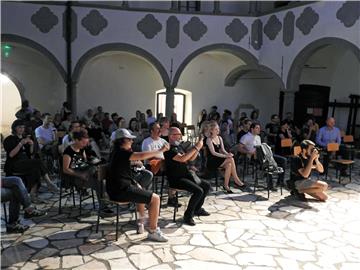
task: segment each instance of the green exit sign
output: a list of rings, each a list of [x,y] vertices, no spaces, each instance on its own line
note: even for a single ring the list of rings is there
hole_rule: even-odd
[[[8,44],[2,44],[1,47],[3,56],[6,58],[10,56],[10,53],[12,49],[12,46]]]

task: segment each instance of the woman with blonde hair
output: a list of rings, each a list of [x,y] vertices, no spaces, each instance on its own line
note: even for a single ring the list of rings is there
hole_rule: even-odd
[[[224,180],[223,188],[226,193],[233,193],[229,186],[229,181],[231,176],[233,176],[236,185],[242,188],[246,186],[240,179],[237,174],[235,162],[232,153],[229,153],[225,150],[223,141],[219,134],[220,130],[218,125],[216,121],[211,121],[209,124],[209,135],[206,141],[206,144],[208,149],[207,164],[207,168],[211,170],[215,170],[220,167],[225,169]]]

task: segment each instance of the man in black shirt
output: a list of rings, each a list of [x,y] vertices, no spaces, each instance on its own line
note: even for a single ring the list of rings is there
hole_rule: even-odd
[[[210,184],[193,175],[187,168],[187,162],[195,160],[199,152],[203,145],[203,141],[201,137],[192,149],[185,152],[179,147],[182,136],[180,129],[175,127],[169,128],[169,142],[171,146],[169,151],[164,153],[165,159],[167,177],[171,188],[185,190],[192,193],[188,206],[184,214],[184,223],[191,226],[195,225],[193,218],[194,215],[203,216],[211,215],[206,210],[202,208],[205,198],[208,193],[210,188]]]
[[[319,160],[319,152],[315,147],[315,143],[309,140],[305,140],[301,142],[301,146],[302,152],[296,157],[292,159],[291,166],[291,172],[289,186],[293,189],[292,194],[297,194],[300,199],[305,199],[305,193],[321,201],[326,201],[328,197],[325,192],[328,187],[327,183],[318,180],[312,179],[312,171],[315,170],[319,173],[321,173],[325,170]]]

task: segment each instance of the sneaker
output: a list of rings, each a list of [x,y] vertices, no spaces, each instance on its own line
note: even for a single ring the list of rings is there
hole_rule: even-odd
[[[6,227],[8,233],[22,233],[26,231],[29,227],[29,226],[21,224],[17,222],[12,224],[7,224]]]
[[[44,204],[45,202],[45,201],[39,198],[38,195],[34,195],[32,194],[30,195],[31,201],[33,204]]]
[[[167,205],[171,207],[175,207],[179,208],[183,205],[177,201],[176,197],[171,197],[173,198],[169,198],[167,204]]]
[[[137,234],[143,234],[144,232],[144,224],[142,223],[138,223],[137,226]]]
[[[46,212],[41,210],[35,209],[37,208],[33,208],[29,210],[24,212],[24,218],[28,219],[30,218],[42,216],[46,214]]]
[[[200,216],[210,216],[210,213],[205,210],[204,208],[200,208],[200,210],[196,212],[195,211],[195,215]]]
[[[184,216],[183,221],[184,224],[191,226],[195,226],[196,224],[192,217],[188,217]]]
[[[164,235],[161,231],[159,227],[155,230],[155,231],[151,233],[149,231],[148,238],[149,240],[159,242],[167,242],[168,240],[168,238],[164,236]]]
[[[301,201],[305,202],[307,201],[306,197],[304,193],[300,193],[296,190],[293,190],[289,193],[297,199]]]

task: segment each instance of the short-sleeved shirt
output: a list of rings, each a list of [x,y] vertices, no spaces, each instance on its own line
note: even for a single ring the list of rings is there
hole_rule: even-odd
[[[40,138],[44,139],[45,143],[51,142],[55,140],[55,134],[56,130],[55,128],[51,126],[47,128],[42,127],[44,126],[39,126],[39,127],[35,129],[35,134],[36,138]],[[40,146],[41,149],[42,147],[42,145],[38,145]]]
[[[106,183],[107,191],[111,197],[118,190],[124,190],[128,188],[134,181],[134,175],[131,167],[130,158],[133,153],[132,150],[126,150],[116,147],[111,154],[110,158],[110,162],[108,171],[108,175]]]
[[[11,170],[13,165],[16,161],[25,159],[29,159],[31,155],[30,150],[30,145],[27,144],[22,146],[19,151],[15,156],[11,158],[9,155],[12,150],[19,144],[22,139],[17,136],[13,135],[11,135],[6,138],[5,139],[3,143],[4,148],[7,154],[7,157],[5,163],[4,171],[8,173],[9,171],[9,174]]]
[[[70,168],[75,170],[78,169],[79,169],[80,164],[82,164],[86,162],[84,155],[85,150],[81,148],[79,152],[77,152],[70,146],[68,146],[65,150],[63,154],[63,155],[67,155],[70,156],[71,159],[70,164]]]
[[[265,129],[269,129],[269,133],[273,134],[277,134],[280,128],[280,125],[278,124],[272,123],[268,123],[265,127]],[[268,140],[270,144],[275,144],[275,138],[273,137],[268,137]]]
[[[187,177],[190,173],[188,170],[186,163],[181,162],[173,160],[174,157],[178,154],[183,154],[183,152],[179,146],[177,146],[171,145],[170,150],[164,153],[165,158],[166,172],[167,175],[171,180],[178,179],[183,177]]]
[[[307,167],[308,159],[306,159],[301,156],[296,156],[291,159],[291,166],[290,181],[294,183],[299,180],[302,180],[307,179],[299,173],[299,169]]]
[[[142,151],[157,151],[161,149],[166,143],[166,141],[162,138],[157,139],[159,140],[154,140],[153,138],[149,137],[145,139],[144,139],[142,143]],[[164,157],[163,153],[161,153],[154,157],[160,159],[164,159]]]
[[[241,144],[245,146],[246,152],[247,150],[250,154],[251,153],[255,151],[255,146],[261,145],[261,139],[259,135],[254,135],[250,132],[247,133],[241,137],[240,142]]]

